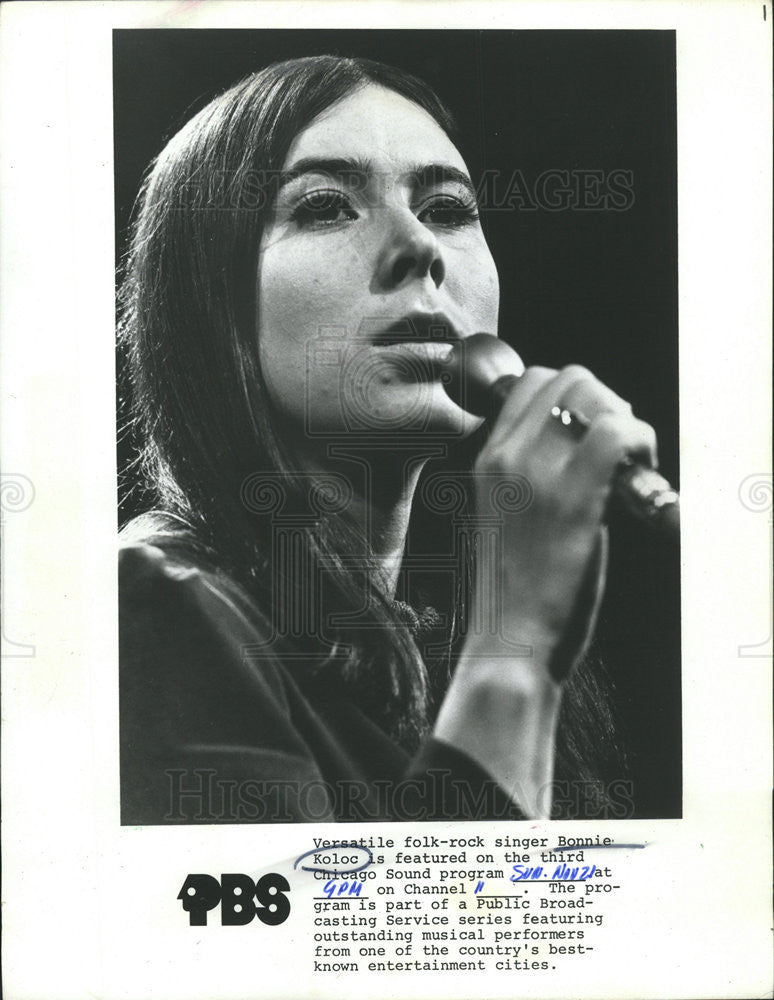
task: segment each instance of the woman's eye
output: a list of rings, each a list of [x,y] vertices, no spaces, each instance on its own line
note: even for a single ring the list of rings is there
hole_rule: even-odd
[[[479,219],[477,204],[472,201],[464,201],[452,196],[438,197],[420,210],[418,214],[419,220],[427,224],[455,228],[470,224]]]
[[[327,226],[346,221],[350,221],[358,217],[357,213],[352,207],[348,199],[342,192],[334,190],[319,190],[307,193],[296,207],[293,213],[293,220],[302,226]]]

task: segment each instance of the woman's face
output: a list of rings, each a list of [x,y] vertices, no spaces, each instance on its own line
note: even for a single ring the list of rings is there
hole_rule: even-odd
[[[443,390],[438,362],[451,350],[451,342],[478,332],[497,333],[499,288],[496,270],[478,220],[473,190],[460,153],[432,117],[414,103],[379,85],[366,85],[329,108],[298,135],[288,151],[276,203],[260,244],[257,272],[257,329],[262,368],[268,391],[282,418],[305,430],[309,443],[345,432],[431,432],[464,435],[481,423],[454,405]]]

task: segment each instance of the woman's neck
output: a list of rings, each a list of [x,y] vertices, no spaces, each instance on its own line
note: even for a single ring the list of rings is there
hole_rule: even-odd
[[[345,481],[352,489],[352,496],[346,508],[346,514],[359,529],[369,548],[369,556],[374,559],[380,575],[379,586],[390,600],[394,597],[403,558],[414,496],[418,480],[428,456],[409,451],[404,455],[397,455],[394,448],[382,453],[366,452],[348,446],[333,454],[326,454],[324,459],[309,457],[305,462],[305,470],[323,477],[331,474]],[[356,557],[363,553],[342,553],[342,555]]]
[[[368,505],[364,498],[358,497],[354,513],[363,529],[381,574],[381,586],[388,598],[394,598],[404,553],[414,494],[421,467],[412,472],[408,482],[397,488],[397,484],[374,483],[376,500],[370,504],[370,512],[366,509]]]

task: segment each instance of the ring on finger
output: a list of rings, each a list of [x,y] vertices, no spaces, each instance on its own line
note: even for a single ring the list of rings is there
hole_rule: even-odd
[[[554,405],[551,409],[550,413],[551,417],[568,430],[575,440],[580,440],[585,434],[591,422],[579,411],[575,410],[571,410],[560,405]]]

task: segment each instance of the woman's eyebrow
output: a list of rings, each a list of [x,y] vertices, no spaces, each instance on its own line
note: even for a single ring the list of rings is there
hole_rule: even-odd
[[[433,186],[446,182],[456,183],[465,188],[472,200],[476,200],[477,194],[472,182],[467,173],[451,164],[443,163],[418,164],[409,173],[415,186],[420,188]]]
[[[374,174],[374,165],[369,159],[357,157],[327,157],[311,156],[299,159],[288,169],[279,174],[277,190],[280,190],[289,183],[306,174],[320,174],[339,179],[351,185],[364,188],[368,178]],[[416,188],[430,187],[445,182],[457,183],[465,189],[474,201],[478,195],[468,174],[451,164],[439,162],[418,164],[407,171],[405,175]]]
[[[372,173],[372,165],[369,160],[360,158],[336,157],[313,157],[302,158],[295,163],[287,170],[280,173],[279,177],[278,190],[282,189],[287,184],[306,174],[314,173],[326,175],[340,179],[346,182],[363,186],[367,176]]]

